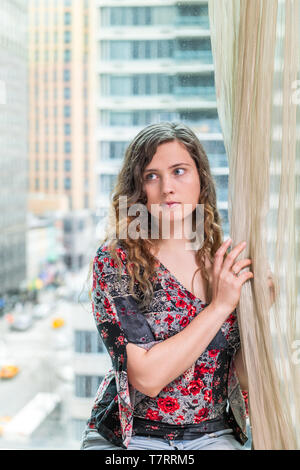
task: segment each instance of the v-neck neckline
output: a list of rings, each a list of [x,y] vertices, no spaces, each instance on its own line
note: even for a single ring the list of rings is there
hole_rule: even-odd
[[[176,277],[159,259],[154,256],[155,259],[159,265],[158,268],[160,268],[165,271],[167,271],[170,277],[174,279],[179,286],[190,295],[193,296],[193,300],[195,300],[205,305],[206,306],[210,305],[197,297],[184,286],[183,285]]]

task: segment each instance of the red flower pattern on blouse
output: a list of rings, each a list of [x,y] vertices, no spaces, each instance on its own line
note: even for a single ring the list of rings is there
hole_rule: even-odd
[[[164,340],[185,328],[206,305],[182,286],[163,265],[158,266],[157,277],[154,283],[154,298],[149,308],[139,319],[143,319],[141,332],[134,330],[134,324],[128,322],[140,315],[139,310],[131,303],[124,308],[124,289],[129,277],[126,265],[127,254],[119,247],[117,251],[123,263],[122,288],[119,279],[117,265],[110,255],[106,245],[101,245],[94,260],[93,273],[92,306],[97,328],[111,358],[113,367],[104,378],[99,387],[88,424],[117,446],[127,448],[133,428],[134,416],[138,416],[148,420],[152,430],[159,430],[162,425],[175,425],[196,424],[209,421],[223,414],[228,400],[230,404],[229,422],[240,441],[244,443],[247,439],[245,435],[244,408],[239,396],[238,384],[231,360],[234,354],[240,346],[237,319],[234,311],[226,320],[216,336],[197,360],[190,376],[185,373],[163,388],[155,398],[151,398],[138,392],[134,402],[131,402],[129,392],[131,386],[128,381],[126,345],[128,341],[128,332],[135,335],[136,339],[131,341],[143,347]],[[178,435],[177,431],[173,433],[167,432],[165,438]],[[110,406],[111,402],[115,403],[115,407]]]

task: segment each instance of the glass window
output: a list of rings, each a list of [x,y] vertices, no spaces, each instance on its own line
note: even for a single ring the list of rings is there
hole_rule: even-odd
[[[66,81],[70,81],[71,71],[68,69],[64,69],[63,74],[63,80]]]
[[[100,159],[121,159],[125,156],[125,151],[130,142],[126,141],[121,141],[113,142],[105,141],[100,143],[99,153]]]
[[[110,77],[110,94],[113,96],[119,96],[120,94],[125,95],[131,95],[132,93],[132,77],[128,76],[113,76],[115,77]]]
[[[93,331],[75,331],[75,352],[80,353],[87,353],[96,354],[104,351],[103,343],[98,333]]]
[[[65,105],[64,108],[64,117],[66,117],[66,118],[71,116],[71,107],[69,105]]]
[[[75,378],[75,396],[85,398],[90,398],[94,397],[100,384],[103,379],[103,377],[96,376],[82,375],[76,375]]]
[[[99,176],[99,189],[100,193],[104,194],[111,193],[112,190],[115,182],[116,176],[117,175],[111,175],[103,174]]]
[[[66,49],[65,51],[64,49],[64,61],[65,63],[70,62],[71,58],[71,51],[70,49]]]
[[[69,123],[65,123],[64,126],[64,134],[66,135],[70,135],[71,133],[71,125]]]
[[[198,25],[205,28],[209,29],[208,5],[199,4],[188,5],[177,5],[177,14],[176,23],[182,25]]]
[[[69,159],[65,159],[64,162],[64,170],[67,171],[71,171],[71,160]]]
[[[133,113],[129,111],[127,112],[116,112],[112,111],[110,114],[110,119],[111,117],[110,124],[110,125],[115,126],[132,126],[132,119]]]
[[[64,87],[64,98],[66,99],[70,99],[71,95],[71,91],[70,87]]]
[[[71,178],[69,177],[65,177],[64,180],[64,189],[66,190],[70,190],[71,188]]]
[[[114,59],[121,60],[130,60],[132,57],[132,41],[111,41],[109,42],[110,50],[109,58],[108,56],[107,59],[116,60]],[[105,59],[105,55],[103,53],[104,57]],[[105,43],[102,45],[105,46]]]
[[[69,141],[65,141],[64,144],[64,152],[66,153],[70,153],[71,151],[71,142]]]
[[[70,219],[64,219],[63,224],[65,234],[66,233],[71,233],[72,231],[72,220]]]
[[[71,13],[69,12],[65,12],[64,15],[64,24],[66,25],[70,25],[71,23]]]
[[[71,31],[64,31],[64,42],[66,43],[70,43],[71,41]]]

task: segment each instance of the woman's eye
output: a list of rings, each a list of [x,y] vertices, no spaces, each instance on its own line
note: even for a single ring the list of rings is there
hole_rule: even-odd
[[[184,173],[185,170],[182,168],[179,168],[175,169],[175,171],[180,171],[181,169]],[[182,172],[181,174],[183,174]]]
[[[157,176],[154,174],[149,174],[145,176],[146,181],[147,180],[150,179],[154,179],[149,177],[153,176]]]

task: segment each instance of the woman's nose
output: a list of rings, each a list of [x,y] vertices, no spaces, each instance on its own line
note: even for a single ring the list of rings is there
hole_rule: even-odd
[[[166,177],[161,179],[161,190],[163,194],[167,194],[171,192],[172,194],[174,191],[174,185],[171,180],[170,178]]]

